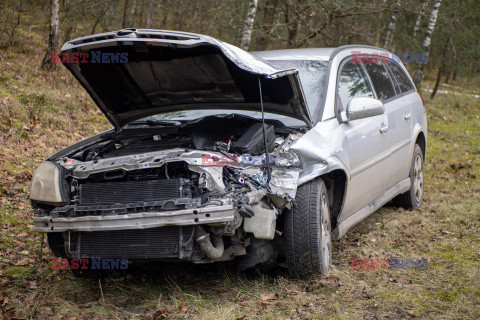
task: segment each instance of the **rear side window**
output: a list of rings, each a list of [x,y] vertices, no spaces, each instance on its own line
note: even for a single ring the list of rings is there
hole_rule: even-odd
[[[388,65],[393,74],[402,93],[408,92],[412,90],[414,90],[414,86],[412,84],[410,80],[401,67],[396,63],[392,61],[388,61]]]
[[[337,94],[341,101],[343,108],[346,108],[351,99],[355,97],[374,97],[374,94],[367,76],[366,75],[363,70],[360,63],[354,63],[350,61],[345,63],[339,76]]]
[[[393,84],[389,75],[383,63],[376,63],[370,62],[364,64],[366,70],[373,84],[373,86],[377,94],[377,98],[382,101],[387,100],[394,97],[396,94]]]

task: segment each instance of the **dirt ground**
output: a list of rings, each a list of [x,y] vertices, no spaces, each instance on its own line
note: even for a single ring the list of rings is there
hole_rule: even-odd
[[[65,270],[53,270],[50,262],[51,252],[44,245],[44,259],[36,275],[25,278],[37,264],[40,250],[40,236],[32,231],[33,214],[28,200],[29,182],[36,167],[48,156],[68,145],[109,128],[109,125],[85,93],[63,69],[49,72],[39,70],[38,63],[43,48],[40,39],[34,34],[25,33],[28,44],[0,52],[4,60],[0,67],[0,318],[9,319],[183,319],[274,319],[278,318],[353,319],[480,319],[480,185],[480,103],[477,80],[458,79],[455,83],[441,86],[441,91],[434,100],[428,99],[428,91],[424,92],[429,120],[425,199],[421,209],[412,211],[387,206],[370,216],[334,245],[334,267],[327,277],[302,281],[291,279],[285,270],[279,269],[272,273],[237,275],[232,264],[197,266],[189,264],[151,264],[135,266],[123,273],[115,273],[100,279],[77,278]],[[359,268],[351,263],[355,257],[368,260],[370,267],[374,259],[423,259],[422,269],[411,264],[409,268]],[[423,89],[430,90],[433,83],[427,79]]]

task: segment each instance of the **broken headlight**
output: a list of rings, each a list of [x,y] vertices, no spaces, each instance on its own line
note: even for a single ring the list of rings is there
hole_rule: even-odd
[[[45,161],[38,167],[33,176],[31,186],[30,199],[38,202],[50,204],[58,204],[67,202],[62,186],[62,178],[61,169],[53,163],[49,161]]]

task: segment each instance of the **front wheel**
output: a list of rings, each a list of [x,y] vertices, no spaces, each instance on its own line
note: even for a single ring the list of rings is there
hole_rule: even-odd
[[[405,193],[398,196],[394,199],[394,203],[398,206],[400,206],[406,209],[415,209],[419,208],[421,204],[423,199],[424,189],[424,158],[423,153],[419,145],[415,144],[414,151],[410,171],[410,175],[411,185],[410,190]]]
[[[285,246],[288,269],[292,276],[298,278],[304,278],[312,275],[319,274],[323,275],[327,272],[331,265],[332,246],[331,241],[331,222],[327,189],[324,182],[321,178],[317,178],[298,187],[292,210],[286,213],[284,235],[285,233]]]

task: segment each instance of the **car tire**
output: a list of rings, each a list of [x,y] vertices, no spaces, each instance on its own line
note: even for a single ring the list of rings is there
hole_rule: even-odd
[[[331,238],[331,221],[327,189],[324,182],[321,178],[317,178],[298,187],[292,210],[288,211],[285,216],[285,225],[284,229],[285,241],[285,251],[288,269],[291,275],[296,278],[304,278],[318,274],[325,275],[331,265],[331,255],[332,251]]]
[[[419,208],[421,204],[423,199],[424,187],[424,158],[423,153],[419,145],[415,144],[414,150],[411,164],[409,177],[411,181],[411,186],[409,190],[405,193],[398,196],[394,199],[394,204],[400,207],[407,209],[415,209]]]

